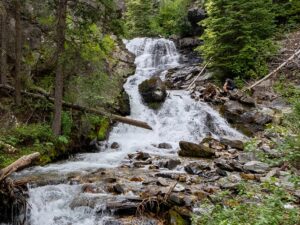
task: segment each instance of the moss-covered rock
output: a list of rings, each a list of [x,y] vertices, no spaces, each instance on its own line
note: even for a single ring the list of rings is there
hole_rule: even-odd
[[[181,215],[174,210],[170,210],[169,213],[169,223],[167,224],[172,225],[188,225],[189,223],[184,219],[183,218]]]

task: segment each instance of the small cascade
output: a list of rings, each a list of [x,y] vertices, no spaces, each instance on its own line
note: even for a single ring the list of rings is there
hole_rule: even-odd
[[[225,135],[237,138],[242,138],[241,134],[229,126],[227,122],[214,110],[208,104],[201,102],[195,102],[186,91],[169,91],[167,99],[159,110],[153,110],[144,105],[138,91],[138,85],[143,81],[150,78],[154,75],[160,75],[164,81],[164,71],[179,66],[179,55],[173,42],[165,39],[139,38],[124,42],[129,50],[136,55],[136,73],[128,79],[124,87],[130,97],[131,111],[130,117],[147,122],[151,126],[153,127],[153,131],[146,130],[124,124],[119,124],[114,127],[110,135],[108,142],[108,146],[114,142],[118,142],[120,147],[116,149],[105,148],[102,152],[82,154],[78,155],[77,158],[61,163],[52,164],[44,167],[37,167],[30,170],[29,173],[57,173],[60,177],[69,172],[95,170],[102,168],[115,167],[119,166],[126,157],[128,153],[132,153],[141,150],[156,155],[166,156],[171,155],[177,155],[178,145],[179,141],[183,141],[199,142],[209,133],[218,138]],[[71,204],[76,196],[83,195],[90,195],[87,193],[81,193],[81,186],[77,185],[59,184],[60,185],[49,185],[30,189],[29,194],[29,203],[31,207],[29,214],[29,224],[34,225],[65,225],[69,224],[76,225],[87,225],[102,224],[103,216],[99,216],[96,209],[85,207],[72,208]],[[153,147],[160,143],[169,143],[173,148],[169,150],[163,150]],[[96,194],[100,199],[109,194]],[[99,201],[98,207],[104,207],[103,202]]]

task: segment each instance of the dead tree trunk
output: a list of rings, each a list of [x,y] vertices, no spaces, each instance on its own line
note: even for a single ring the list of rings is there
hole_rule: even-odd
[[[21,23],[21,19],[20,8],[21,8],[20,4],[20,0],[15,0],[15,22],[16,20],[15,29],[16,36],[15,39],[15,55],[16,59],[15,66],[15,90],[16,88],[15,95],[15,100],[17,105],[21,105],[21,67],[22,47],[22,38]]]
[[[6,167],[1,170],[0,171],[0,182],[1,182],[7,178],[10,175],[14,172],[15,172],[26,167],[30,165],[36,160],[40,157],[40,153],[37,152],[32,154],[24,156],[18,159],[18,160]]]
[[[90,113],[98,115],[105,116],[111,119],[111,120],[127,124],[146,129],[151,130],[153,129],[147,124],[148,123],[142,121],[136,120],[126,117],[124,117],[107,112],[104,110],[95,109],[82,106],[75,104],[70,103],[63,101],[62,100],[62,104],[64,107],[76,110],[87,113]],[[55,99],[53,98],[48,94],[40,92],[39,94],[27,92],[28,91],[21,91],[21,93],[25,96],[32,98],[39,99],[44,99],[54,103]],[[9,91],[13,91],[14,93],[15,89],[14,88],[8,85],[6,85],[0,84],[0,88],[2,88]]]
[[[284,67],[295,58],[299,55],[300,55],[300,50],[297,50],[296,52],[280,65],[274,70],[270,73],[260,80],[256,82],[252,85],[244,90],[244,91],[253,89],[253,88],[269,78],[275,74],[281,69]]]
[[[57,15],[58,21],[56,31],[57,55],[56,77],[55,80],[55,90],[54,113],[54,117],[52,125],[52,130],[55,135],[59,135],[61,132],[61,117],[62,111],[63,89],[63,74],[64,70],[63,59],[65,39],[66,22],[67,2],[69,0],[59,0],[59,2],[57,6]]]
[[[1,40],[0,45],[0,83],[2,84],[6,84],[7,82],[7,23],[7,14],[5,9],[3,5],[2,7],[2,11],[0,13],[0,23],[1,29],[0,36]],[[0,6],[1,8],[1,4]]]

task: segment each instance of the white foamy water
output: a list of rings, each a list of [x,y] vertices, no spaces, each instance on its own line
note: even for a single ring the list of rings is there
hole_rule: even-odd
[[[130,153],[137,151],[144,151],[159,155],[174,155],[178,149],[178,142],[182,140],[196,142],[198,142],[209,133],[216,137],[225,136],[229,136],[237,138],[242,138],[241,134],[229,126],[227,122],[215,111],[205,103],[200,102],[196,102],[184,91],[169,91],[167,99],[159,110],[152,110],[143,104],[142,100],[138,91],[138,85],[143,81],[159,73],[163,80],[164,75],[163,71],[178,66],[179,55],[173,42],[165,39],[138,38],[125,42],[128,50],[136,55],[135,63],[137,67],[135,75],[131,76],[127,81],[124,87],[130,97],[131,113],[130,117],[147,122],[154,129],[151,131],[124,124],[119,124],[114,127],[109,137],[108,144],[115,142],[119,142],[120,148],[115,150],[109,148],[99,153],[81,154],[74,160],[31,169],[29,173],[42,172],[56,172],[59,174],[75,171],[81,171],[106,167],[115,167],[121,164],[122,160]],[[29,196],[29,203],[31,206],[29,221],[30,225],[86,225],[103,224],[102,218],[96,215],[96,211],[86,207],[82,207],[74,209],[70,209],[70,204],[74,198],[80,194],[80,186],[65,185],[59,185],[47,186],[30,189]],[[169,150],[156,148],[152,146],[163,142],[171,144],[174,148]]]

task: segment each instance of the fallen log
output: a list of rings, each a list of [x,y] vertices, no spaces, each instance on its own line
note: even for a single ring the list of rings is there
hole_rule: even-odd
[[[62,103],[64,107],[84,112],[98,115],[105,116],[111,119],[111,120],[123,123],[142,128],[150,130],[152,130],[151,126],[150,126],[145,122],[137,120],[132,119],[127,117],[123,117],[118,115],[107,112],[104,110],[97,109],[85,107],[80,105],[75,104],[63,101]],[[38,99],[45,99],[51,102],[54,102],[54,98],[49,94],[41,92],[37,93],[28,92],[23,90],[21,93],[22,95]],[[7,85],[0,84],[0,88],[10,91],[15,91],[14,87]]]
[[[187,88],[187,90],[190,90],[194,83],[195,83],[205,70],[209,64],[211,59],[209,59],[209,60],[202,69],[197,76],[193,81]]]
[[[27,167],[32,164],[32,162],[36,160],[40,157],[40,153],[38,152],[34,153],[31,153],[33,154],[23,156],[8,166],[0,170],[0,183],[4,180],[10,175],[14,172],[15,172],[26,167]]]
[[[275,74],[281,69],[285,66],[297,56],[300,55],[300,50],[298,50],[285,61],[274,70],[263,78],[256,82],[252,85],[251,86],[244,89],[243,91],[245,91],[253,89],[253,88],[269,78]]]

